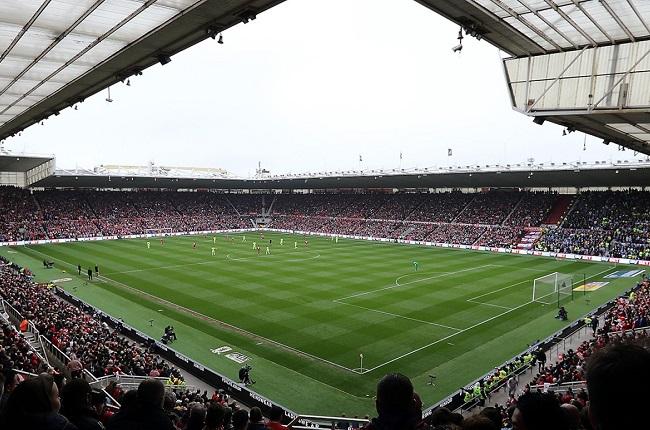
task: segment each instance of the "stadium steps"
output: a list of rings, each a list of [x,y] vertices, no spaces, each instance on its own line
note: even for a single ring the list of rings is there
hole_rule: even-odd
[[[542,230],[539,228],[525,228],[525,234],[521,237],[519,239],[518,243],[516,247],[518,249],[532,249],[535,243],[538,241],[542,234]]]
[[[515,212],[522,202],[524,197],[523,193],[522,195],[513,208],[505,218],[500,225],[503,226],[505,226],[508,219],[510,219],[514,212]]]
[[[542,224],[547,225],[558,225],[573,208],[576,200],[575,196],[564,195],[560,195],[554,204],[551,210]]]
[[[478,194],[477,192],[472,198],[451,221],[450,224],[454,224],[461,215],[473,202],[476,198]]]
[[[242,215],[228,198],[225,194],[223,196],[239,217],[242,217]]]

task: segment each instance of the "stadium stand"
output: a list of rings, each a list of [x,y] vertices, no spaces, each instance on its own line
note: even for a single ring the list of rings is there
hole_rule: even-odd
[[[221,194],[205,192],[166,192],[52,191],[27,191],[3,186],[0,190],[0,241],[32,240],[143,234],[159,228],[179,232],[186,232],[251,227],[251,218],[261,214],[262,208],[273,212],[273,228],[320,233],[339,234],[498,247],[514,248],[526,233],[525,228],[542,226],[543,221],[561,219],[559,226],[545,227],[533,248],[541,251],[636,259],[650,259],[650,196],[647,192],[629,191],[586,192],[579,194],[572,204],[566,197],[551,193],[493,191],[481,193],[389,194]]]

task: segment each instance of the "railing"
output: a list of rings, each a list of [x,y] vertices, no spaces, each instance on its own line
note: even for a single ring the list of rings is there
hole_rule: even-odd
[[[28,323],[28,331],[33,335],[35,340],[37,341],[41,348],[42,353],[43,351],[42,357],[49,367],[50,364],[49,359],[47,356],[45,348],[42,340],[43,336],[41,336],[39,331],[30,320]]]
[[[315,415],[298,415],[286,426],[290,429],[301,430],[307,430],[328,429],[326,430],[340,429],[359,428],[370,422],[366,419],[342,417],[323,416]]]
[[[154,378],[146,376],[142,376],[119,374],[115,374],[97,378],[91,383],[91,386],[103,389],[107,387],[112,382],[117,382],[127,391],[130,389],[137,389],[138,385],[142,382],[149,379],[156,379],[161,381],[165,386],[167,388],[174,391],[197,391],[198,388],[194,386],[182,384],[183,385],[171,385],[167,383],[170,379],[163,377],[156,377]]]
[[[558,393],[562,393],[566,392],[570,389],[573,391],[579,389],[586,389],[587,387],[586,381],[576,381],[560,384],[552,384],[530,385],[531,391],[539,390],[544,392],[551,391]]]

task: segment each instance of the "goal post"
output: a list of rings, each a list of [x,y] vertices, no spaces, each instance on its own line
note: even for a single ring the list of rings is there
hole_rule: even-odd
[[[533,284],[532,301],[544,304],[555,304],[559,307],[561,302],[568,300],[573,300],[573,280],[571,275],[564,274],[557,272],[556,272],[534,279]]]
[[[170,234],[174,231],[173,230],[172,228],[149,228],[145,229],[145,234],[150,235],[161,235]]]

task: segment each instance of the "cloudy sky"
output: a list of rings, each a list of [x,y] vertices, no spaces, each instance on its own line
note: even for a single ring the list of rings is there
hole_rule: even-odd
[[[517,163],[533,157],[537,162],[616,160],[634,157],[631,151],[619,152],[614,145],[607,146],[589,137],[583,151],[584,135],[576,133],[562,138],[560,127],[552,124],[534,125],[531,119],[511,110],[497,48],[467,37],[461,55],[452,52],[459,28],[412,0],[288,0],[245,25],[241,24],[225,32],[223,46],[210,39],[173,57],[170,64],[150,68],[141,76],[131,80],[131,86],[119,85],[112,88],[113,103],[107,103],[105,92],[86,100],[77,111],[69,109],[7,142],[8,150],[56,154],[58,167],[91,167],[103,164],[144,165],[151,161],[164,166],[221,167],[239,175],[252,175],[258,161],[274,174],[330,170],[393,168],[400,166],[399,152],[403,152],[402,168],[476,164]],[[448,157],[447,148],[453,149],[453,157]]]

